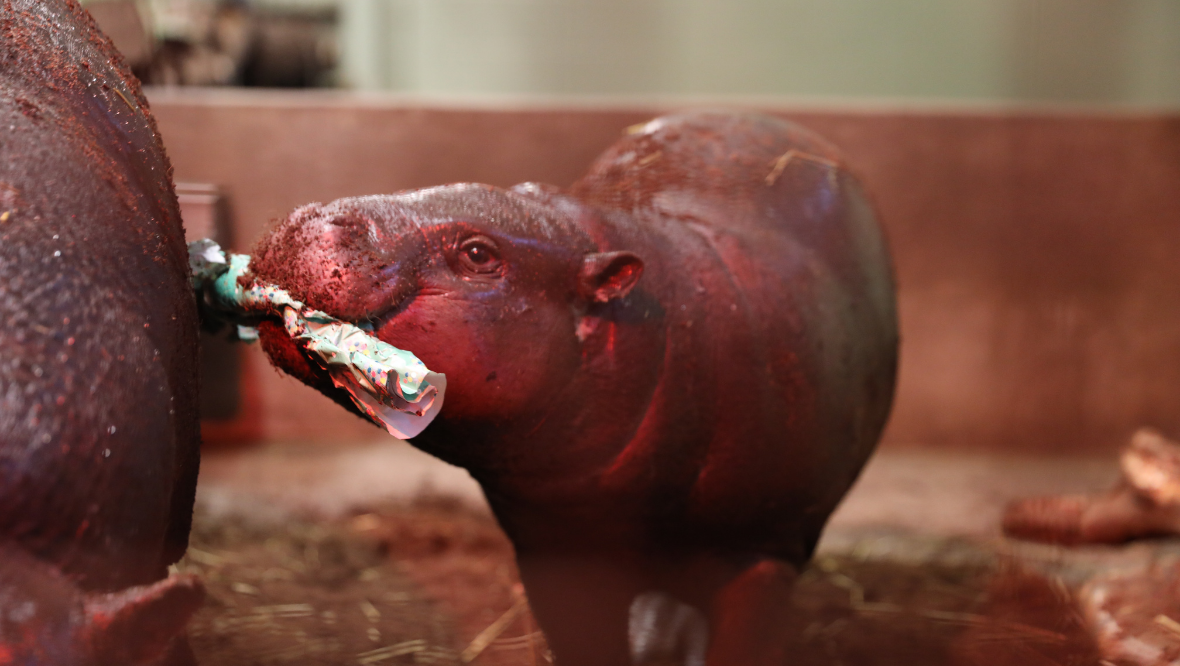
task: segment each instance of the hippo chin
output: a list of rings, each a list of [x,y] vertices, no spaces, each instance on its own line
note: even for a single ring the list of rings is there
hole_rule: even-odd
[[[786,121],[750,114],[694,113],[654,119],[615,144],[568,190],[530,183],[507,189],[464,184],[301,207],[259,242],[252,266],[258,278],[278,284],[306,303],[339,318],[372,326],[378,338],[414,353],[449,382],[440,416],[412,444],[472,473],[514,546],[531,605],[560,663],[601,665],[683,660],[689,663],[781,663],[789,640],[784,615],[792,577],[809,558],[826,521],[876,445],[892,403],[898,339],[890,260],[871,206],[833,147]],[[263,346],[276,364],[347,406],[351,403],[318,368],[302,359],[276,324],[262,327]]]

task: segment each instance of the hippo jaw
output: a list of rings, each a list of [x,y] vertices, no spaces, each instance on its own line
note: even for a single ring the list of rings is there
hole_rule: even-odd
[[[625,296],[642,274],[642,261],[627,252],[599,253],[583,234],[553,211],[519,194],[482,186],[453,186],[400,195],[345,200],[300,208],[259,243],[252,266],[260,279],[278,284],[309,305],[346,321],[371,325],[377,338],[416,355],[433,371],[447,375],[448,395],[438,419],[416,443],[461,439],[465,442],[518,435],[535,427],[564,392],[583,361],[582,341],[575,332],[586,308]],[[274,328],[261,330],[264,347],[274,364],[354,411],[346,393],[332,386],[327,373],[307,362]],[[463,453],[447,455],[428,444],[430,452],[462,465]],[[431,431],[441,429],[460,436],[429,437]]]

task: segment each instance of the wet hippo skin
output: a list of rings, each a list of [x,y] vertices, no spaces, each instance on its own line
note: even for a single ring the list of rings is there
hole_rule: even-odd
[[[120,639],[95,638],[104,627],[134,617],[166,618],[165,605],[185,616],[201,593],[193,580],[173,579],[156,584],[186,549],[197,472],[199,436],[196,406],[197,317],[187,277],[187,253],[169,165],[139,85],[83,9],[70,0],[0,1],[0,571],[0,661],[43,663],[137,662],[158,656],[160,641],[126,653]],[[97,616],[67,611],[91,602],[105,605]],[[74,638],[53,641],[56,652],[33,636],[61,634]],[[160,630],[174,633],[184,625],[182,617]],[[152,631],[125,631],[133,642]]]
[[[412,352],[449,380],[441,415],[412,444],[469,471],[481,484],[500,523],[513,542],[531,605],[561,665],[681,661],[716,664],[781,663],[789,642],[783,613],[792,578],[810,556],[825,521],[870,456],[885,422],[893,395],[898,338],[890,264],[872,207],[834,148],[797,126],[761,115],[701,112],[661,118],[631,130],[567,190],[530,183],[506,189],[466,184],[310,205],[293,212],[257,244],[252,265],[258,277],[286,288],[297,298],[342,320],[371,323],[380,339]],[[347,405],[322,371],[304,361],[275,323],[262,327],[263,346],[277,365]]]

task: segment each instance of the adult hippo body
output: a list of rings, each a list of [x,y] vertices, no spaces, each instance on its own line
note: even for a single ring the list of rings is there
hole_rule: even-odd
[[[693,653],[694,638],[659,636],[693,624],[667,619],[691,607],[709,624],[708,663],[776,663],[786,647],[780,620],[791,577],[809,558],[824,524],[876,445],[892,402],[898,341],[892,278],[885,244],[871,207],[834,149],[810,133],[777,119],[749,114],[695,113],[655,119],[618,141],[567,191],[529,183],[506,190],[470,183],[300,208],[259,243],[252,266],[258,278],[277,283],[307,303],[339,318],[372,325],[379,338],[414,353],[448,380],[446,401],[437,420],[412,442],[476,477],[513,544],[533,610],[561,664],[625,664]],[[275,325],[266,325],[262,341],[275,363],[347,405],[322,371],[302,360]]]
[[[188,579],[161,580],[186,549],[200,452],[197,407],[197,314],[189,283],[184,235],[167,159],[139,85],[84,9],[71,0],[8,0],[0,6],[0,508],[0,662],[49,664],[132,663],[155,659],[200,601],[199,585]],[[122,638],[98,636],[115,625],[123,626]]]

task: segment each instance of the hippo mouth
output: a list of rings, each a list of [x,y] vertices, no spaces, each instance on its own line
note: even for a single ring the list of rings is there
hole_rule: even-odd
[[[384,427],[393,436],[403,439],[415,437],[435,419],[441,409],[446,388],[446,376],[429,370],[414,354],[396,348],[375,337],[367,330],[296,303],[294,307],[285,304],[282,323],[264,320],[259,326],[259,338],[274,365],[354,412]]]
[[[275,320],[267,319],[260,322],[257,327],[260,345],[271,363],[278,369],[320,392],[353,414],[377,426],[381,425],[372,420],[356,406],[349,392],[336,386],[327,370],[309,359],[286,332],[281,323]]]
[[[276,367],[309,385],[356,414],[383,426],[394,436],[405,439],[416,436],[438,415],[444,398],[446,377],[427,368],[414,354],[398,349],[371,334],[371,328],[364,328],[304,304],[278,285],[260,280],[251,272],[249,255],[226,254],[213,241],[203,240],[190,243],[190,264],[194,285],[205,320],[237,324],[239,329],[255,327],[265,352]]]

